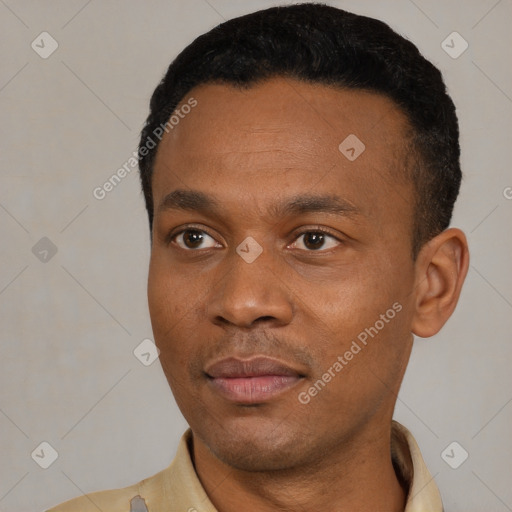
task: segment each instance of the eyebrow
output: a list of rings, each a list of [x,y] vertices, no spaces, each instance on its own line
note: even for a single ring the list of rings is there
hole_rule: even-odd
[[[270,208],[271,214],[277,218],[292,215],[297,215],[309,213],[327,213],[349,217],[353,217],[361,214],[361,211],[354,205],[340,197],[335,195],[317,195],[305,194],[292,197],[281,203],[274,205]],[[200,191],[177,189],[165,196],[158,206],[158,211],[161,212],[172,209],[191,211],[198,211],[207,214],[219,215],[222,209],[220,203],[214,198]]]
[[[157,208],[159,212],[165,211],[171,209],[178,209],[190,211],[199,211],[207,213],[217,212],[220,208],[219,203],[213,198],[204,193],[198,191],[177,189],[165,196]]]
[[[320,213],[328,213],[351,217],[360,214],[359,209],[352,204],[336,195],[302,195],[291,198],[291,200],[283,204],[277,205],[272,209],[276,216],[284,216],[293,214]]]

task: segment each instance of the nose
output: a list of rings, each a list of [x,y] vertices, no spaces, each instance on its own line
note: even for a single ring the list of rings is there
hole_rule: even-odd
[[[229,257],[225,267],[223,276],[217,284],[210,297],[208,308],[211,321],[218,325],[230,325],[242,328],[250,328],[258,324],[264,323],[270,326],[282,326],[291,322],[293,315],[293,305],[290,291],[279,275],[278,270],[275,266],[275,258],[264,251],[254,262],[248,263],[235,253]]]

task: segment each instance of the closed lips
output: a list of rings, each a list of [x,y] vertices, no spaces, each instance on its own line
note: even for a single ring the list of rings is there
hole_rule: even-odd
[[[274,375],[277,376],[287,376],[302,377],[299,372],[273,359],[265,357],[258,357],[250,359],[240,359],[231,357],[207,366],[205,373],[212,378],[247,378]]]
[[[265,357],[257,357],[246,360],[235,358],[227,358],[207,366],[205,371],[211,391],[232,403],[246,405],[262,404],[283,393],[297,384],[303,376],[296,370],[276,360]]]

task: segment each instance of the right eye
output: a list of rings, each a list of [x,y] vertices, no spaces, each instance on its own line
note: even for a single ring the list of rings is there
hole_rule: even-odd
[[[176,243],[181,249],[187,250],[208,249],[221,246],[217,241],[203,230],[188,228],[172,236],[171,241]]]

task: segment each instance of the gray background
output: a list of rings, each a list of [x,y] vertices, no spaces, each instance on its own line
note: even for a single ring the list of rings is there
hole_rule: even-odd
[[[1,65],[0,70],[0,164],[0,316],[1,320],[0,397],[0,511],[40,510],[83,493],[129,485],[168,466],[186,425],[175,405],[158,361],[146,367],[132,353],[141,341],[152,336],[145,294],[149,249],[146,215],[135,169],[101,201],[91,193],[130,158],[147,112],[148,98],[171,60],[192,38],[233,16],[285,2],[254,0],[113,1],[58,1],[0,0]],[[417,340],[397,405],[396,417],[415,434],[449,511],[512,511],[512,489],[510,485],[512,398],[511,378],[512,278],[510,270],[512,193],[511,158],[512,81],[510,64],[512,0],[456,0],[337,1],[330,4],[382,19],[416,44],[441,69],[459,111],[465,178],[453,223],[467,232],[472,253],[471,267],[458,309],[441,333],[430,340]],[[42,469],[30,455],[45,440],[59,453],[49,469]],[[469,43],[469,48],[455,60],[440,45],[455,30]],[[45,60],[31,48],[32,40],[48,49],[38,36],[47,30],[60,46]],[[451,442],[457,441],[450,463],[462,460],[462,447],[470,457],[455,470],[440,455]],[[44,236],[58,248],[53,256],[47,241],[31,249]]]

